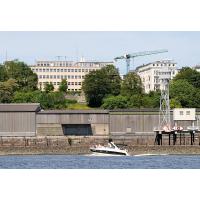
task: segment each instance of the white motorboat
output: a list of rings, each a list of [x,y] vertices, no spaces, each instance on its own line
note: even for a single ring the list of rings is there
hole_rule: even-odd
[[[90,147],[90,151],[94,153],[94,155],[118,155],[123,156],[121,155],[127,156],[129,155],[127,150],[126,149],[124,150],[121,149],[116,146],[113,142],[109,142],[108,145],[109,146],[96,145],[92,147]]]

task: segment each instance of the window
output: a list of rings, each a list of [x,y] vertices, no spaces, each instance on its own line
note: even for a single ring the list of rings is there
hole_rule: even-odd
[[[77,72],[77,69],[75,69],[75,72]]]
[[[52,70],[54,69],[50,69],[50,72],[54,71]]]
[[[75,79],[77,79],[77,76],[75,76]]]
[[[70,69],[68,69],[68,72],[70,72]]]
[[[71,85],[74,85],[74,82],[71,82]]]
[[[56,72],[56,69],[54,69],[54,72]]]
[[[85,72],[88,72],[88,69],[86,69]]]
[[[72,78],[70,77],[72,76],[68,75],[68,79]]]
[[[85,76],[82,76],[82,78],[83,80]]]
[[[49,69],[47,67],[46,72],[49,72]]]
[[[63,75],[61,75],[61,79],[63,79]]]
[[[67,79],[67,75],[66,76],[65,74],[64,79]]]
[[[42,69],[39,69],[39,72],[42,72]]]
[[[52,77],[54,76],[50,75],[50,79],[54,78]]]
[[[49,79],[49,75],[46,75],[46,78]]]
[[[78,85],[81,85],[81,82],[78,82]]]
[[[81,69],[79,69],[78,72],[81,72]]]
[[[77,85],[77,82],[75,82],[75,85]]]
[[[74,76],[72,74],[71,79],[74,79]]]
[[[57,75],[57,79],[60,79],[60,77],[61,76]]]
[[[42,76],[42,75],[40,75],[39,77],[41,80]]]
[[[190,111],[186,111],[186,115],[190,115]]]
[[[82,73],[83,72],[86,70],[82,69]]]
[[[67,69],[64,69],[64,72],[67,72]]]
[[[60,82],[57,82],[57,85],[60,85]]]
[[[74,69],[71,69],[71,72],[74,72]]]
[[[56,75],[54,75],[54,79],[56,79]]]
[[[71,85],[71,82],[68,82],[68,85]]]
[[[45,75],[43,75],[43,78],[45,78]]]
[[[180,111],[179,114],[182,115],[184,114],[183,111]]]
[[[56,85],[56,82],[54,82],[53,85]]]
[[[36,69],[36,72],[38,72],[38,69]]]
[[[81,79],[81,76],[79,74],[78,78]]]
[[[60,69],[57,69],[57,72],[60,72]]]

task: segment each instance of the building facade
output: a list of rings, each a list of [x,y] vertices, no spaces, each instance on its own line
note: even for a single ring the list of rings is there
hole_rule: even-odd
[[[163,86],[162,81],[163,83],[166,79],[171,80],[178,72],[177,67],[177,63],[176,63],[171,60],[160,60],[162,61],[157,61],[140,66],[136,68],[136,72],[140,77],[142,81],[145,93],[149,93],[151,91],[155,91],[159,89],[163,90]]]
[[[199,72],[200,72],[200,65],[197,65],[192,68],[196,70]]]
[[[54,85],[54,89],[56,90],[58,89],[60,84],[63,79],[66,79],[68,83],[68,91],[80,91],[82,86],[82,83],[85,77],[85,75],[92,71],[95,71],[100,69],[108,65],[112,65],[115,63],[111,62],[90,62],[82,61],[78,62],[68,61],[36,61],[36,65],[32,66],[31,67],[32,71],[36,73],[38,77],[38,88],[43,89],[46,83],[51,83]]]

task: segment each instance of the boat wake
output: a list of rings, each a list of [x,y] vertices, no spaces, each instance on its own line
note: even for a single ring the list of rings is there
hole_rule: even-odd
[[[135,154],[137,155],[132,155],[137,157],[142,156],[165,156],[170,154]]]

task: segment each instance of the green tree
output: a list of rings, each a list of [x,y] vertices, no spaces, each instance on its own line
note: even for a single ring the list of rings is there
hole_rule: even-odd
[[[54,87],[52,83],[47,83],[49,82],[45,83],[44,90],[47,94],[48,93],[52,91],[54,91]]]
[[[8,80],[8,76],[4,66],[2,65],[0,65],[0,81],[3,81],[1,82]]]
[[[107,65],[106,67],[102,68],[103,73],[105,74],[106,80],[107,81],[110,88],[109,87],[110,93],[110,94],[115,96],[120,94],[121,86],[121,78],[118,71],[114,65]]]
[[[141,95],[143,92],[143,88],[141,78],[134,72],[129,72],[125,77],[125,78],[122,83],[121,92],[122,95],[124,96]]]
[[[39,101],[41,105],[42,108],[45,109],[63,109],[67,107],[67,105],[65,97],[63,93],[59,92],[52,92],[50,93],[42,92],[40,96]]]
[[[111,96],[104,99],[103,102],[102,108],[107,109],[121,109],[128,108],[128,102],[127,97],[125,97],[120,95],[118,96]]]
[[[170,99],[171,99],[175,98],[178,102],[179,101],[182,107],[191,107],[193,106],[193,102],[195,99],[195,90],[194,86],[187,81],[182,79],[178,80],[173,80],[170,84]]]
[[[14,93],[14,92],[18,87],[18,86],[15,80],[14,79],[10,79],[4,82],[0,82],[0,102],[3,103],[10,103],[12,100]]]
[[[15,60],[13,61],[9,61],[5,62],[4,66],[8,77],[16,80],[18,85],[19,85],[19,90],[27,91],[31,90],[32,91],[37,89],[37,85],[38,79],[36,74],[34,73],[33,72],[30,67],[23,62],[17,61],[19,60]]]
[[[61,83],[59,87],[59,91],[62,92],[67,93],[68,85],[66,78],[65,80],[64,78],[61,82]]]
[[[36,103],[40,102],[40,97],[42,93],[41,91],[37,90],[35,91],[27,91],[29,92],[21,91],[16,91],[13,98],[13,103]]]
[[[172,109],[177,108],[181,108],[182,107],[180,101],[175,98],[171,98],[173,99],[170,99],[170,108]]]
[[[180,70],[180,71],[174,78],[175,82],[177,80],[185,80],[187,81],[195,87],[198,88],[200,88],[200,72],[196,71],[196,70],[189,67],[185,67]]]
[[[106,96],[111,95],[118,95],[120,91],[120,82],[121,80],[119,74],[117,70],[114,66],[108,66],[99,70],[90,72],[90,73],[85,76],[85,80],[84,80],[82,88],[84,92],[89,106],[94,107],[99,107],[102,105],[102,101]]]

